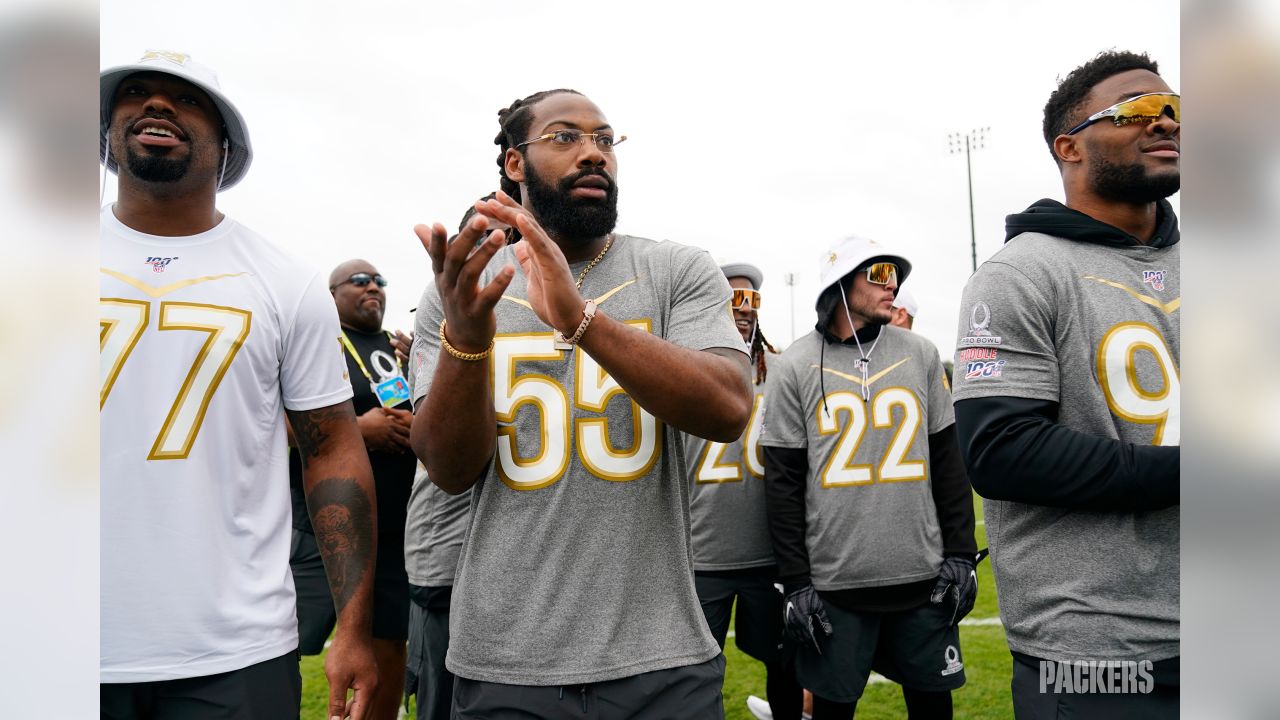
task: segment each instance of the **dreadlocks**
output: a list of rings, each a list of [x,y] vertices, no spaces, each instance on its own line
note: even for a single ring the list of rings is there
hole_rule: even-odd
[[[499,146],[500,151],[496,161],[500,169],[500,189],[519,203],[522,199],[519,184],[507,176],[505,168],[506,152],[528,139],[529,129],[533,119],[532,107],[547,96],[563,93],[582,94],[573,89],[555,89],[535,93],[527,97],[513,101],[509,106],[498,111],[500,130],[493,142]]]
[[[758,385],[765,382],[767,375],[765,356],[766,351],[775,354],[779,353],[766,339],[759,326],[759,319],[757,318],[751,346],[751,356],[755,369],[754,385]]]

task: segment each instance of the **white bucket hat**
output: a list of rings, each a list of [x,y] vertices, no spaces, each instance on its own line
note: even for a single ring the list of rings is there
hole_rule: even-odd
[[[825,250],[819,262],[820,284],[814,308],[824,292],[845,277],[874,259],[880,259],[897,264],[898,272],[897,282],[900,287],[911,271],[911,264],[905,257],[895,252],[888,246],[867,238],[851,235]]]
[[[749,280],[753,288],[757,291],[761,289],[763,282],[763,273],[758,267],[750,263],[742,262],[729,262],[720,264],[720,269],[726,278],[737,277],[743,277]]]
[[[191,60],[190,56],[175,52],[148,50],[136,63],[112,67],[100,72],[100,162],[105,162],[108,169],[117,173],[116,159],[108,156],[108,131],[115,94],[119,83],[128,76],[140,72],[160,72],[175,76],[193,84],[210,96],[220,113],[229,145],[223,174],[218,189],[222,191],[233,186],[243,178],[252,160],[252,150],[246,124],[242,115],[221,91],[214,70]]]

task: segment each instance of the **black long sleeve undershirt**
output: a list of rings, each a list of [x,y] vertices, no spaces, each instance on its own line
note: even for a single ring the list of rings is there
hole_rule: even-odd
[[[1180,448],[1136,445],[1075,431],[1059,424],[1057,402],[1011,397],[988,397],[956,401],[954,408],[960,447],[973,488],[984,498],[1071,509],[1128,512],[1156,510],[1179,505]]]
[[[763,446],[763,453],[765,466],[766,506],[770,532],[780,580],[786,586],[809,581],[810,567],[806,544],[805,485],[808,471],[807,450],[803,448],[786,448]]]
[[[974,536],[975,522],[973,492],[963,462],[954,423],[929,436],[929,468],[931,488],[941,533],[944,555],[964,555],[971,559],[977,554],[977,544]]]
[[[780,579],[789,589],[809,582],[810,568],[806,542],[805,491],[808,467],[807,450],[764,446],[768,519]],[[972,492],[963,467],[954,426],[929,436],[931,488],[942,536],[944,554],[964,554],[971,558],[976,554]],[[892,611],[916,606],[926,602],[934,579],[898,585],[823,592],[823,597],[846,609],[872,611]]]

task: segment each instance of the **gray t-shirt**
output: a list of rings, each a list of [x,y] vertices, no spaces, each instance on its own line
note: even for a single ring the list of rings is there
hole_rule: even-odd
[[[938,349],[922,336],[888,324],[881,327],[877,346],[863,345],[872,354],[868,372],[870,402],[864,400],[857,346],[828,343],[814,330],[791,344],[768,374],[763,444],[772,447],[807,449],[808,475],[805,493],[806,543],[814,588],[826,591],[903,584],[937,577],[942,561],[941,534],[932,493],[928,437],[955,422]]]
[[[688,493],[680,434],[637,406],[585,351],[555,351],[551,332],[527,305],[526,278],[519,270],[497,308],[497,333],[490,365],[497,421],[497,450],[489,472],[473,488],[471,520],[462,549],[452,596],[448,669],[463,678],[511,684],[566,685],[600,682],[656,670],[705,662],[720,652],[705,623],[693,585]],[[731,315],[729,285],[708,253],[688,246],[619,235],[605,257],[588,274],[581,290],[608,316],[690,349],[726,348],[746,352]],[[425,291],[417,313],[413,354],[415,399],[428,393],[439,357],[440,302],[433,285]],[[499,250],[482,275],[483,284],[515,257],[511,246]],[[575,278],[587,263],[571,265]]]
[[[1179,245],[1159,248],[1078,242],[1035,233],[1023,233],[981,266],[966,286],[960,314],[954,376],[956,401],[995,395],[1057,401],[1059,423],[1080,432],[1134,444],[1179,444]],[[1179,508],[1137,513],[1081,511],[988,500],[984,507],[1001,612],[1012,650],[1038,657],[1066,661],[1096,659],[1161,660],[1179,655]]]
[[[732,443],[718,443],[687,434],[683,434],[686,465],[692,494],[691,509],[694,567],[696,571],[722,571],[766,566],[775,564],[767,521],[763,458],[760,443],[764,412],[764,383],[756,385],[750,421],[742,436]],[[772,367],[775,356],[767,351],[764,356],[767,369]]]
[[[453,585],[461,546],[466,532],[471,500],[471,490],[451,496],[432,483],[419,463],[408,504],[404,549],[407,575],[410,583],[424,587],[443,587]]]

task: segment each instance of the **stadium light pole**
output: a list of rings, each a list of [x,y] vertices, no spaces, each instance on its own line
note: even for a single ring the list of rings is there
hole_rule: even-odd
[[[957,154],[961,152],[965,154],[967,171],[971,234],[972,269],[976,273],[976,231],[975,227],[972,180],[971,155],[973,151],[983,149],[990,127],[974,128],[966,133],[948,133],[949,154]]]

